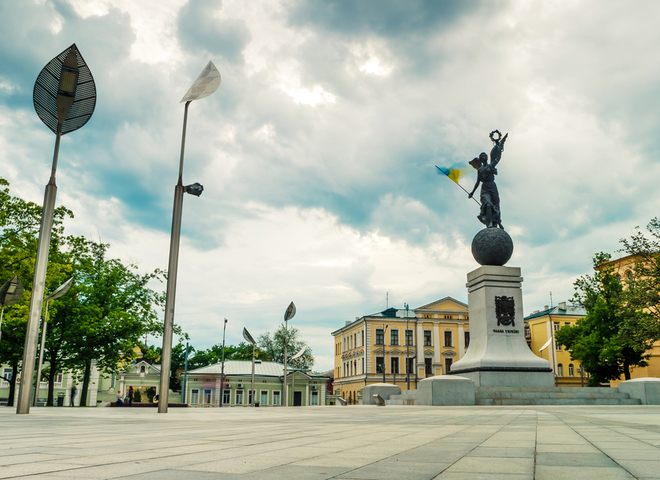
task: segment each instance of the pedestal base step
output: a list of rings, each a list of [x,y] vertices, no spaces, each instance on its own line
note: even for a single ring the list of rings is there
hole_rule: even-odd
[[[641,405],[640,399],[631,399],[627,393],[622,393],[613,388],[575,387],[546,387],[540,388],[518,387],[477,387],[475,391],[475,405]]]

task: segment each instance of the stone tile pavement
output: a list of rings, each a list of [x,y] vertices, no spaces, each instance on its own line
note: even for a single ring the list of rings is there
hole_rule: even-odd
[[[206,479],[246,480],[311,479],[365,479],[518,480],[596,479],[600,480],[660,478],[660,406],[534,406],[509,407],[335,406],[331,407],[272,408],[170,409],[169,414],[158,414],[156,409],[102,408],[32,408],[29,415],[16,415],[13,408],[0,407],[0,479],[21,478],[48,479],[129,479],[133,480]]]

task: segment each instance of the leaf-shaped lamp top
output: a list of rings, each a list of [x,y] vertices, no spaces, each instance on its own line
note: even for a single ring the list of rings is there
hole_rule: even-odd
[[[188,102],[204,98],[209,96],[219,88],[221,81],[221,75],[211,60],[209,62],[202,72],[184,96],[180,103]]]

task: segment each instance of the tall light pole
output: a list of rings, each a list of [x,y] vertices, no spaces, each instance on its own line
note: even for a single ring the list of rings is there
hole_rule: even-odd
[[[1,337],[1,333],[2,319],[5,306],[9,306],[19,302],[22,297],[24,292],[24,288],[17,275],[15,275],[12,279],[8,281],[0,287],[0,304],[1,308],[0,313],[0,339]]]
[[[295,367],[293,367],[292,380],[292,406],[295,406]],[[307,347],[308,346],[304,346],[299,352],[294,355],[291,359],[292,362],[297,359],[303,355]]]
[[[221,369],[221,386],[220,407],[224,406],[223,405],[224,393],[224,387],[225,383],[224,374],[225,351],[225,336],[228,320],[225,317],[224,321],[223,334],[222,360]]]
[[[255,376],[255,364],[256,342],[245,327],[243,331],[243,335],[244,339],[253,345],[252,363],[251,384],[250,404],[252,406],[254,406],[256,393],[254,390]]]
[[[180,103],[185,102],[178,181],[175,190],[169,258],[164,325],[163,342],[161,360],[160,392],[158,407],[158,413],[167,413],[168,407],[169,375],[170,371],[174,316],[177,274],[183,200],[184,192],[200,197],[204,187],[198,183],[184,186],[182,180],[186,130],[189,105],[192,101],[204,98],[212,94],[218,89],[221,79],[220,74],[211,61],[210,61],[183,98]]]
[[[385,347],[386,333],[388,326],[389,325],[384,325],[383,340],[383,383],[386,383],[386,379],[385,374],[386,376],[386,352]]]
[[[34,390],[33,403],[34,408],[38,405],[38,399],[41,375],[43,364],[45,341],[48,323],[49,302],[62,296],[68,292],[73,282],[73,277],[72,277],[60,286],[50,295],[45,298],[46,302],[46,307],[44,317],[42,324],[42,334],[41,343],[37,373]]]
[[[411,373],[408,368],[409,364],[409,348],[408,335],[407,335],[409,328],[409,320],[408,318],[409,306],[406,302],[404,304],[406,315],[406,331],[404,336],[406,345],[406,351],[405,368],[406,374],[407,390],[410,390],[410,375]]]
[[[288,344],[288,320],[294,317],[296,313],[296,308],[292,300],[284,314],[285,326],[284,353],[284,374],[283,383],[284,385],[283,406],[288,407],[287,380],[287,366]]]
[[[184,376],[182,392],[182,399],[181,401],[184,405],[186,402],[186,396],[187,380],[188,360],[189,348],[189,344],[187,341],[184,359]]]
[[[56,138],[50,179],[46,186],[35,262],[35,266],[25,343],[16,414],[29,414],[39,325],[41,315],[49,248],[57,189],[55,179],[61,136],[81,128],[92,116],[96,100],[96,88],[90,71],[74,43],[59,55],[49,62],[40,73],[34,86],[33,99],[36,112],[42,121],[56,134]]]

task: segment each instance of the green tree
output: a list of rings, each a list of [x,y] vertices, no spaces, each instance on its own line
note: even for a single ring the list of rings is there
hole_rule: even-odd
[[[162,323],[158,321],[156,307],[163,304],[163,294],[154,292],[148,285],[153,280],[162,281],[162,272],[158,270],[145,274],[138,274],[136,265],[125,265],[117,259],[106,259],[108,245],[77,239],[85,245],[79,245],[73,250],[74,276],[77,287],[75,298],[77,302],[71,312],[75,330],[69,338],[68,344],[72,355],[67,358],[67,366],[78,374],[82,379],[81,406],[85,404],[89,385],[92,361],[96,361],[96,366],[101,372],[110,373],[115,371],[119,362],[132,359],[135,355],[133,350],[145,333],[156,335],[162,331]]]
[[[27,202],[20,198],[11,196],[8,182],[0,176],[0,282],[3,283],[17,274],[25,288],[25,294],[20,302],[5,309],[2,325],[2,335],[0,339],[0,364],[8,364],[12,369],[8,404],[13,406],[16,382],[23,354],[33,275],[36,250],[42,207],[32,202]],[[73,217],[72,213],[64,207],[57,207],[54,212],[53,226],[49,254],[52,258],[62,245],[63,237],[63,220],[67,217]],[[46,279],[46,289],[56,288],[59,280],[68,278],[61,272],[67,268],[55,259],[49,262]]]
[[[607,381],[617,379],[623,374],[626,379],[630,379],[630,367],[634,365],[645,366],[649,356],[646,352],[651,346],[654,340],[643,329],[643,325],[647,323],[648,315],[628,304],[623,286],[616,276],[608,254],[600,253],[594,256],[595,273],[590,276],[583,276],[575,282],[575,301],[586,309],[587,315],[578,321],[575,326],[563,326],[555,335],[557,343],[564,346],[571,351],[571,358],[580,360],[585,371],[590,374],[589,385],[596,386]]]
[[[656,216],[647,226],[648,236],[643,233],[638,226],[630,239],[620,239],[624,252],[633,256],[634,262],[633,277],[624,279],[627,283],[626,295],[628,304],[635,309],[648,313],[647,319],[648,324],[643,326],[645,331],[654,331],[655,338],[660,338],[660,219]]]
[[[311,349],[304,340],[300,338],[300,333],[298,329],[294,327],[289,327],[286,333],[284,324],[279,327],[273,334],[266,332],[258,338],[258,344],[275,362],[284,363],[284,349],[285,341],[288,336],[287,345],[287,351],[289,358],[294,355],[302,349],[307,347],[303,355],[292,362],[287,363],[293,368],[311,369],[314,363],[314,358]]]

